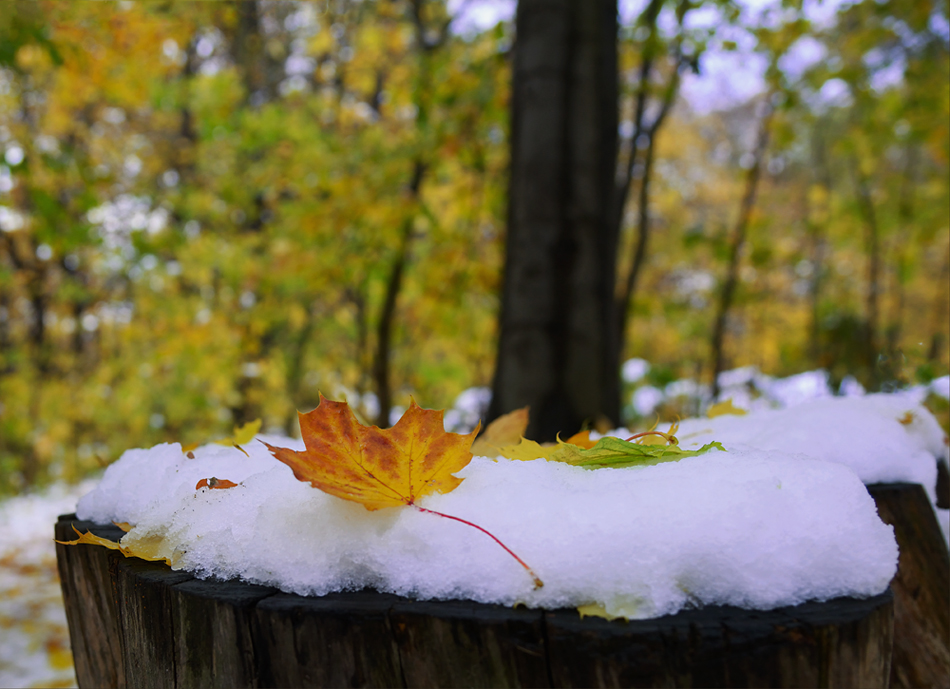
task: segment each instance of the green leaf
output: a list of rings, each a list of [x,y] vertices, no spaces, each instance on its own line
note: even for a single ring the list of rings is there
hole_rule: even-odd
[[[608,468],[619,468],[654,465],[700,455],[714,449],[726,451],[720,442],[711,442],[696,450],[683,450],[679,446],[643,445],[627,441],[614,437],[603,437],[591,449],[585,449],[562,442],[548,458],[552,461],[558,461],[588,469]]]

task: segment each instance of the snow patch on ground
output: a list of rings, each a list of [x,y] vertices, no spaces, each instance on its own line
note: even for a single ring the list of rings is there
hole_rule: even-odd
[[[75,685],[69,639],[56,564],[53,527],[59,514],[74,512],[78,496],[93,490],[94,481],[87,481],[76,486],[57,484],[43,492],[19,496],[0,502],[0,687],[46,686],[70,687]]]

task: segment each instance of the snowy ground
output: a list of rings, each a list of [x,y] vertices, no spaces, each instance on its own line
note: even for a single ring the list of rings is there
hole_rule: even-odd
[[[53,526],[59,514],[74,512],[78,498],[93,487],[94,482],[88,481],[76,486],[56,485],[41,493],[20,496],[0,502],[0,687],[76,687],[65,616],[56,565],[53,537]]]

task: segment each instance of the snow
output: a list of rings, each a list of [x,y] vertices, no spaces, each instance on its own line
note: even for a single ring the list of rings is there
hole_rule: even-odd
[[[59,514],[74,512],[78,497],[94,488],[94,481],[87,481],[77,486],[57,484],[44,492],[19,496],[0,502],[0,687],[50,686],[75,686],[67,627],[56,565],[53,526]]]
[[[946,400],[950,400],[950,375],[946,375],[931,381],[929,387],[930,391]]]
[[[677,435],[683,448],[694,449],[713,440],[721,441],[728,449],[754,448],[766,452],[778,451],[841,463],[852,469],[865,484],[906,481],[922,484],[933,501],[936,482],[936,458],[945,454],[944,433],[930,412],[921,406],[917,392],[886,394],[873,394],[862,397],[822,397],[781,410],[761,410],[742,416],[727,415],[709,419],[688,419],[682,422]]]
[[[275,460],[260,443],[250,443],[247,457],[237,449],[214,445],[196,450],[191,460],[174,444],[130,451],[108,468],[99,486],[79,501],[79,518],[136,524],[126,539],[162,537],[174,567],[206,576],[235,577],[306,595],[365,587],[426,599],[456,598],[548,608],[600,603],[611,613],[637,619],[672,613],[691,605],[728,604],[764,609],[845,595],[868,596],[883,592],[896,571],[897,549],[892,530],[878,519],[873,501],[858,476],[844,464],[806,459],[786,452],[736,448],[652,467],[590,471],[543,460],[524,462],[477,457],[457,475],[465,479],[453,493],[425,497],[419,505],[471,521],[491,531],[531,566],[545,584],[536,591],[528,574],[489,537],[465,525],[406,507],[369,512],[360,505],[331,496],[294,479],[289,468]],[[241,483],[225,490],[194,489],[198,480],[212,476]],[[301,449],[302,443],[288,438],[264,437],[271,444]]]

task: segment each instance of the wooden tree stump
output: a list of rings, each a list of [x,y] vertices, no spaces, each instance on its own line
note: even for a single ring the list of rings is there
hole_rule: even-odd
[[[241,582],[205,580],[95,546],[58,546],[57,550],[78,681],[81,687],[331,687],[386,686],[434,687],[665,686],[884,687],[889,676],[893,625],[893,600],[890,592],[865,600],[844,598],[763,612],[715,605],[651,620],[624,622],[580,617],[575,609],[530,610],[460,601],[416,601],[370,591],[303,597]],[[57,540],[72,539],[72,525],[118,541],[122,534],[117,528],[77,521],[74,515],[64,515],[56,525]]]
[[[950,554],[930,502],[922,486],[908,483],[871,484],[868,489],[876,502],[879,515],[884,522],[893,525],[900,551],[898,573],[891,585],[894,595],[894,643],[890,687],[933,687],[950,688]]]

